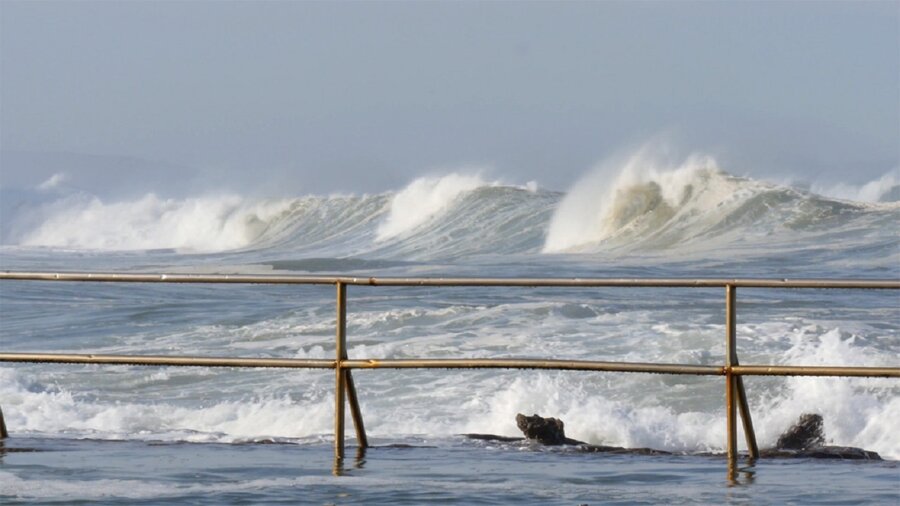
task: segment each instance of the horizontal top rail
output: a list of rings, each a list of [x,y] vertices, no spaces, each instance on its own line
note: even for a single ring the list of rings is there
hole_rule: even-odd
[[[440,286],[527,287],[682,287],[719,288],[727,286],[765,288],[875,289],[900,289],[900,280],[880,279],[863,280],[829,279],[774,279],[650,278],[523,278],[375,277],[336,276],[267,275],[217,274],[114,273],[100,272],[32,272],[2,271],[0,275],[0,280],[116,282],[171,283],[277,284],[333,285],[339,283],[348,285],[387,286]]]
[[[341,367],[347,369],[540,369],[582,371],[647,373],[662,374],[710,376],[725,376],[727,367],[714,365],[650,363],[520,358],[404,359],[341,359]],[[337,360],[318,359],[176,356],[84,354],[68,353],[10,353],[0,352],[0,362],[37,363],[97,364],[110,365],[223,367],[252,368],[332,369],[337,368]],[[740,376],[807,376],[888,377],[900,378],[900,367],[755,365],[731,366],[732,374]]]
[[[184,366],[207,367],[260,368],[278,368],[333,369],[335,365],[335,360],[319,359],[263,358],[183,356],[86,354],[64,353],[6,353],[0,352],[0,362],[66,363],[73,364],[133,365],[140,366]]]

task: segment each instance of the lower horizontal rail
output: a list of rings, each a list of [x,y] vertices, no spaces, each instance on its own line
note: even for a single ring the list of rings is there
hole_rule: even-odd
[[[227,367],[266,368],[311,368],[334,369],[334,360],[261,358],[168,356],[101,355],[97,354],[61,354],[39,353],[0,353],[0,362],[24,362],[90,364],[122,365],[159,366]]]
[[[496,359],[484,358],[480,359],[368,359],[342,360],[342,367],[348,369],[528,369],[594,371],[690,375],[720,376],[725,374],[725,366],[588,361],[500,358]],[[0,362],[160,366],[268,368],[320,369],[335,369],[335,360],[319,359],[165,356],[46,353],[0,353]],[[732,373],[741,376],[815,376],[848,377],[889,377],[900,378],[900,367],[841,367],[741,365],[732,367]]]

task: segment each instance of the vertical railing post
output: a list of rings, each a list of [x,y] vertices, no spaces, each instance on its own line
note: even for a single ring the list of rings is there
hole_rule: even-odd
[[[759,452],[754,429],[742,377],[738,375],[735,378],[735,396],[737,401],[748,450],[748,455],[750,459],[754,460],[759,458]],[[739,365],[735,350],[735,355],[732,361],[734,367]]]
[[[349,405],[359,447],[363,448],[368,447],[368,444],[356,390],[351,371],[343,367],[343,361],[348,360],[346,337],[347,285],[341,282],[336,282],[336,306],[337,310],[336,321],[335,395],[335,459],[340,460],[344,458],[345,426],[344,422],[345,414],[345,394]]]
[[[368,443],[354,382],[350,369],[344,369],[347,400],[350,406],[351,415],[354,425],[355,432],[357,439],[357,443],[360,448],[364,448],[368,447]],[[344,359],[348,358],[346,355]]]
[[[736,391],[734,376],[732,372],[735,345],[736,323],[736,310],[735,303],[736,289],[734,285],[728,284],[726,288],[726,336],[725,359],[726,393],[726,444],[728,464],[731,470],[734,466],[737,458],[736,417],[735,395]]]
[[[346,351],[346,285],[338,281],[336,285],[337,297],[336,305],[337,311],[336,330],[335,389],[335,446],[334,451],[336,461],[344,459],[344,410],[345,378],[343,367],[343,362]]]
[[[736,286],[726,284],[726,380],[728,384],[726,394],[726,402],[729,406],[728,414],[732,416],[732,420],[728,422],[729,433],[728,442],[734,445],[734,451],[729,446],[729,457],[733,454],[736,459],[736,421],[733,421],[735,405],[739,410],[748,450],[749,457],[756,460],[759,456],[759,452],[754,429],[742,377],[731,373],[731,368],[739,365],[736,346]]]

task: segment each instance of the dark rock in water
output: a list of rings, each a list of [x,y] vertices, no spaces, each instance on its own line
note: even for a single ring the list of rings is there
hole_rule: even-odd
[[[860,448],[852,447],[828,446],[822,446],[802,451],[799,456],[813,458],[838,459],[863,460],[883,460],[877,452],[865,450]]]
[[[759,452],[762,458],[802,458],[864,460],[882,460],[878,453],[854,447],[824,446],[823,419],[819,414],[803,414],[797,424],[788,429],[778,440],[777,448],[763,449]],[[525,441],[534,441],[546,445],[576,445],[571,451],[590,453],[631,454],[642,455],[671,455],[670,452],[648,448],[629,448],[600,445],[592,445],[565,437],[563,421],[553,418],[544,418],[536,414],[530,417],[518,413],[515,421],[526,437]],[[502,436],[487,434],[464,434],[467,438],[487,441],[510,442],[522,442],[524,438]],[[721,453],[697,453],[698,456],[721,456]]]
[[[865,450],[860,448],[852,447],[830,446],[821,446],[812,448],[800,450],[782,449],[776,448],[760,450],[760,456],[764,458],[804,458],[827,459],[858,460],[883,460],[877,452]]]
[[[878,453],[854,447],[830,446],[824,446],[825,441],[822,416],[818,414],[807,414],[800,415],[798,422],[779,437],[774,449],[765,449],[760,452],[762,457],[782,457],[832,459],[868,460],[882,460]]]
[[[522,414],[516,414],[516,420],[518,427],[524,434],[527,439],[531,440],[535,440],[544,445],[583,444],[583,442],[570,439],[565,436],[564,425],[561,420],[554,418],[544,418],[536,414],[530,417]]]
[[[663,451],[650,448],[629,448],[599,445],[581,444],[578,450],[589,453],[607,453],[618,454],[641,455],[671,455],[671,452]]]
[[[437,448],[436,446],[422,445],[416,445],[401,443],[394,443],[390,444],[371,446],[367,448],[380,449],[409,449],[432,448]]]
[[[579,451],[591,453],[606,453],[652,455],[662,455],[671,453],[647,448],[629,448],[600,445],[591,445],[584,442],[565,437],[564,425],[561,420],[554,418],[544,418],[536,414],[530,417],[522,414],[517,414],[516,421],[519,428],[525,435],[528,440],[534,440],[545,445],[577,445]]]
[[[592,445],[568,438],[565,438],[565,444],[575,446],[571,451],[582,453],[600,453],[623,454],[652,455],[669,455],[672,453],[648,448],[629,448],[600,445]],[[500,442],[509,443],[520,443],[528,440],[521,437],[512,437],[489,434],[471,433],[461,435],[467,438],[475,440]]]
[[[547,445],[558,445],[563,444],[565,440],[564,425],[561,420],[554,418],[544,418],[536,414],[532,416],[526,416],[520,413],[516,415],[516,422],[518,427],[524,434],[527,439],[536,440],[541,443]]]
[[[823,446],[825,441],[823,431],[823,419],[820,414],[802,414],[797,423],[781,435],[778,439],[776,445],[776,449],[804,450]]]
[[[512,437],[489,434],[472,433],[462,434],[462,435],[470,439],[486,441],[513,442],[523,441],[525,439],[521,437]]]

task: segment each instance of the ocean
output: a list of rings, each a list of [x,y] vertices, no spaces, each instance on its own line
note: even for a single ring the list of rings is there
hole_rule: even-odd
[[[340,470],[332,462],[334,373],[330,370],[304,370],[5,364],[0,364],[0,402],[11,436],[0,448],[0,503],[109,503],[512,504],[758,503],[895,504],[900,500],[900,383],[894,379],[747,377],[745,383],[760,447],[769,447],[803,412],[823,415],[826,443],[877,451],[885,461],[762,459],[727,480],[724,457],[696,454],[723,451],[726,442],[723,378],[565,371],[457,370],[356,370],[354,377],[370,441],[375,447],[358,456],[348,416],[348,457]],[[79,191],[29,190],[4,198],[0,270],[333,275],[393,277],[799,278],[900,279],[900,189],[893,175],[861,187],[818,188],[768,182],[725,172],[707,157],[693,157],[676,167],[649,170],[634,159],[617,173],[589,177],[566,192],[493,181],[463,173],[423,177],[396,191],[369,195],[313,195],[272,199],[235,194],[169,198],[151,194],[111,201]],[[724,363],[725,290],[714,288],[349,287],[347,335],[349,358],[539,358],[718,365]],[[0,280],[0,343],[2,351],[330,359],[334,357],[335,293],[334,286],[202,285],[41,282]],[[900,292],[742,288],[738,290],[737,347],[742,364],[897,366],[900,353]],[[517,436],[516,413],[559,417],[569,437],[593,444],[660,449],[672,455],[612,455],[530,444],[477,441],[460,436],[468,432]]]

